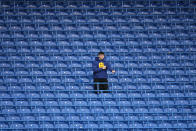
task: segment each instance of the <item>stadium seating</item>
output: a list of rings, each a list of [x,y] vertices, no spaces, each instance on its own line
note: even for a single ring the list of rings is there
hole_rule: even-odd
[[[86,130],[128,131],[132,130],[143,131],[159,130],[168,131],[192,131],[196,130],[196,24],[196,4],[194,0],[42,0],[38,1],[30,0],[0,0],[0,131],[23,130],[30,130],[34,131],[43,130],[60,130]],[[92,62],[99,51],[104,51],[108,60],[116,71],[114,74],[109,73],[109,93],[103,93],[97,94],[93,93]]]

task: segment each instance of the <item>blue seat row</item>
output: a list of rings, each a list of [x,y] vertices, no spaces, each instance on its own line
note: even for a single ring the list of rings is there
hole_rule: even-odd
[[[195,128],[195,123],[189,123],[177,122],[173,124],[172,124],[165,122],[158,124],[155,122],[151,122],[144,124],[137,122],[129,124],[122,123],[116,124],[113,125],[113,124],[106,122],[103,124],[97,124],[91,123],[87,124],[83,124],[79,122],[77,122],[73,124],[68,125],[67,123],[55,124],[47,123],[47,122],[45,123],[40,125],[36,123],[27,124],[23,125],[25,124],[16,123],[8,125],[3,123],[0,126],[4,129],[27,129],[25,128],[33,129],[37,129],[37,130],[41,128],[42,129],[63,129],[100,129],[108,128],[108,130],[121,129],[128,130],[133,129],[137,129],[142,130],[140,129],[146,130],[154,128],[156,128],[155,130],[161,129],[165,128],[169,130],[174,130],[178,129],[191,130]]]

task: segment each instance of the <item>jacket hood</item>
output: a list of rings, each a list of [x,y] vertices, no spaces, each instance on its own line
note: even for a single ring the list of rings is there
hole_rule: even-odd
[[[99,58],[100,57],[95,57],[96,62],[97,61],[100,61]],[[106,60],[106,57],[104,57],[105,58],[101,61],[104,61]]]

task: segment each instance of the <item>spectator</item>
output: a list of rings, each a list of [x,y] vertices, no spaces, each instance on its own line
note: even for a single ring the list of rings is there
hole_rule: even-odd
[[[93,66],[93,73],[94,83],[95,81],[94,85],[94,89],[96,93],[98,93],[100,92],[96,90],[108,90],[108,82],[107,77],[108,79],[107,70],[108,70],[112,72],[113,73],[115,73],[115,70],[112,70],[110,65],[106,60],[105,55],[104,57],[104,52],[99,52],[98,55],[98,57],[96,57],[94,62],[93,63],[92,68]],[[105,82],[101,84],[98,83],[101,82]],[[105,93],[109,91],[104,91],[104,93]]]

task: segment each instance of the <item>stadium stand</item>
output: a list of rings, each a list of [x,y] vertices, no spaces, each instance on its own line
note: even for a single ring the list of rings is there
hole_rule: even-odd
[[[48,130],[63,131],[68,130],[123,131],[135,130],[140,131],[196,131],[196,2],[193,0],[38,0],[0,0],[0,131],[23,130],[29,130],[33,131]],[[92,62],[99,51],[105,52],[107,59],[116,71],[114,75],[109,74],[109,85],[110,93],[95,94],[93,91],[92,66]]]

